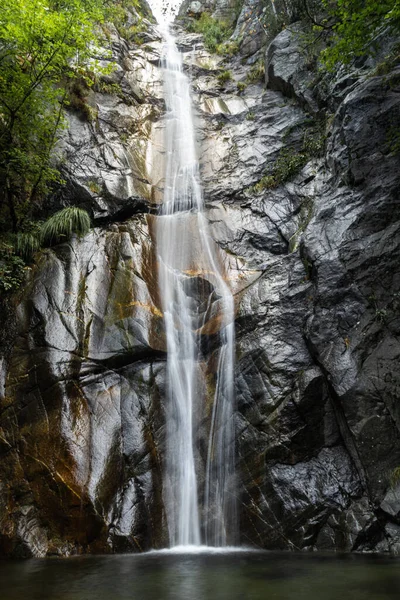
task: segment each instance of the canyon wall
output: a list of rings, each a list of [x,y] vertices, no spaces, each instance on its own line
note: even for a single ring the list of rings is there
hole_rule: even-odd
[[[241,10],[234,35],[241,43],[237,54],[225,59],[206,52],[201,37],[177,26],[178,42],[192,80],[204,193],[212,235],[223,250],[236,303],[236,367],[238,480],[241,544],[271,549],[363,550],[400,551],[400,451],[399,368],[400,289],[399,284],[400,228],[398,132],[400,125],[400,68],[381,74],[372,61],[364,61],[350,72],[322,78],[303,50],[301,24],[293,24],[270,39],[258,28],[261,3],[251,2],[252,15]],[[22,557],[97,552],[139,551],[166,546],[167,536],[162,494],[163,459],[165,446],[165,334],[158,294],[153,225],[163,193],[164,111],[161,64],[162,39],[149,21],[143,44],[123,39],[115,29],[110,32],[116,69],[105,80],[112,93],[91,92],[89,100],[97,115],[91,123],[72,109],[61,144],[65,184],[49,198],[44,209],[49,213],[73,203],[89,210],[94,226],[87,236],[44,250],[27,276],[27,284],[2,313],[3,339],[0,384],[0,555]],[[212,364],[213,339],[210,331],[205,346]],[[200,449],[204,445],[205,431],[197,432]],[[221,69],[230,71],[229,79],[220,78]]]

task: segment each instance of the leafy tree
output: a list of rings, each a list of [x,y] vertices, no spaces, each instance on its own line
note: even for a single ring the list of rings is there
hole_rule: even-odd
[[[265,0],[264,27],[269,31],[276,33],[286,24],[300,18],[312,25],[315,34],[310,42],[310,46],[317,41],[328,46],[321,52],[321,58],[324,65],[328,70],[333,71],[338,64],[350,65],[356,58],[374,53],[381,34],[386,31],[390,31],[394,34],[398,34],[400,30],[400,0]],[[319,45],[314,48],[319,53],[320,49]]]
[[[87,77],[89,60],[92,71],[96,69],[97,63],[91,56],[95,54],[96,38],[94,23],[101,23],[110,11],[107,0],[2,0],[0,8],[0,214],[4,221],[9,216],[13,230],[17,231],[26,214],[29,204],[46,191],[49,184],[58,177],[58,173],[51,164],[51,154],[60,128],[63,124],[62,106],[66,96],[65,88],[62,84],[66,79],[79,76]]]
[[[328,47],[323,51],[321,57],[328,70],[334,70],[337,64],[350,64],[357,58],[374,52],[378,38],[384,32],[388,30],[395,34],[400,31],[400,0],[322,0],[326,13],[325,18],[319,20],[311,15],[312,11],[308,9],[307,12],[314,24],[314,28],[318,31],[325,31],[328,43]],[[310,0],[302,0],[306,8]]]
[[[95,56],[99,55],[98,44],[103,45],[108,29],[102,25],[106,21],[112,21],[117,25],[124,25],[131,9],[135,8],[139,17],[139,0],[1,0],[0,5],[0,293],[13,293],[24,280],[25,264],[33,261],[35,254],[43,244],[49,245],[67,240],[73,233],[84,235],[90,228],[89,214],[77,207],[68,207],[57,213],[43,223],[31,220],[32,209],[48,190],[49,186],[60,178],[54,148],[61,130],[65,125],[63,116],[65,105],[73,101],[73,90],[92,85],[96,75],[109,72],[112,68],[100,68]]]

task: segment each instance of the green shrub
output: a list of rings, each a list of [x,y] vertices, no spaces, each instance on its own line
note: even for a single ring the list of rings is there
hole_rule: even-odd
[[[232,33],[231,27],[226,23],[213,18],[209,13],[202,13],[200,19],[192,22],[189,29],[194,32],[203,34],[205,48],[211,52],[216,53],[218,47],[229,38]]]
[[[295,150],[286,148],[281,151],[275,163],[271,174],[264,175],[257,184],[255,184],[250,190],[259,193],[265,189],[272,189],[293,178],[309,160],[309,156],[303,152],[296,152]]]
[[[237,54],[239,50],[239,43],[236,41],[229,41],[222,44],[219,44],[216,48],[216,53],[222,56],[231,57]]]
[[[237,84],[237,89],[239,94],[243,93],[246,88],[247,88],[247,84],[244,82],[239,81]]]
[[[303,140],[303,151],[310,157],[317,157],[321,156],[323,151],[325,147],[326,136],[321,123],[319,123],[316,127],[310,130],[306,130]]]
[[[232,76],[231,71],[227,70],[225,70],[220,73],[217,78],[220,85],[222,85],[222,86],[229,81],[232,80]]]
[[[392,35],[397,35],[400,31],[400,3],[396,0],[334,0],[323,0],[322,4],[326,11],[328,20],[329,42],[328,47],[321,52],[321,58],[325,67],[332,72],[336,70],[338,64],[351,65],[357,57],[374,54],[377,46],[376,41],[379,34],[388,29]],[[326,31],[327,24],[326,22],[314,27],[317,32]]]
[[[13,244],[2,241],[0,244],[0,290],[4,292],[13,292],[20,286],[24,278],[25,272],[25,264],[21,257],[15,256]]]
[[[49,245],[68,240],[74,233],[81,236],[85,235],[89,232],[91,224],[90,222],[90,218],[86,210],[73,206],[62,209],[53,215],[43,224],[41,232],[42,242]]]

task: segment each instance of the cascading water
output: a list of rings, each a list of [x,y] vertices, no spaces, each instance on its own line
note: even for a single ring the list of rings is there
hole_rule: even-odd
[[[167,345],[166,452],[164,495],[170,545],[196,545],[224,546],[235,542],[236,529],[233,374],[234,366],[234,303],[218,248],[210,237],[207,220],[203,211],[203,195],[195,146],[195,131],[192,113],[189,81],[183,70],[182,57],[169,30],[165,30],[164,84],[166,107],[166,162],[164,198],[157,224],[157,247],[159,271],[159,287],[164,319]],[[205,356],[207,352],[204,340],[213,338],[217,350],[211,353],[214,366],[210,382]],[[197,436],[200,426],[209,429],[208,447],[206,453],[198,447]]]

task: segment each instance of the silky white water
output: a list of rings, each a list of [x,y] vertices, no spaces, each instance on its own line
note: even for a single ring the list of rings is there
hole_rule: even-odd
[[[204,213],[203,196],[195,144],[195,131],[190,93],[190,83],[183,71],[182,56],[178,50],[173,36],[165,27],[164,82],[166,108],[165,131],[166,162],[164,196],[156,227],[159,287],[166,334],[167,350],[166,445],[164,488],[164,500],[170,546],[208,546],[221,547],[234,543],[236,528],[234,424],[233,420],[234,406],[234,303],[218,248],[210,236],[207,219]],[[199,448],[199,429],[208,433],[207,448]],[[214,340],[214,352],[207,351],[206,334]],[[213,369],[206,364],[211,355]]]

